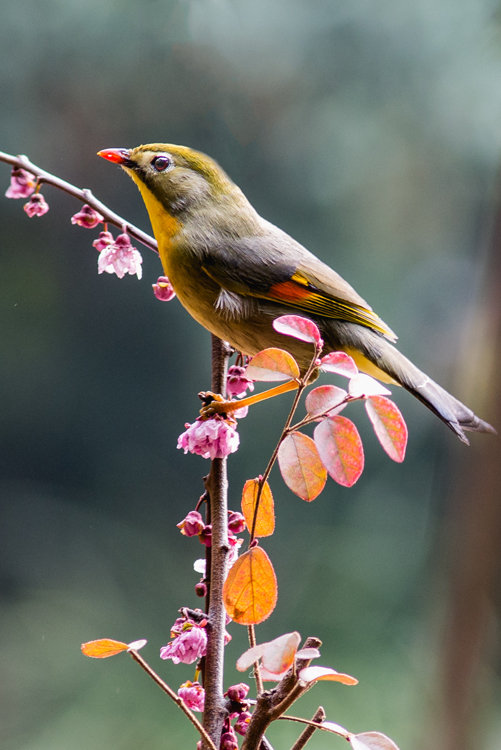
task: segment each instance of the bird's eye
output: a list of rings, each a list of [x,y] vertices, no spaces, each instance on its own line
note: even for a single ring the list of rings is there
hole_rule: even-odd
[[[171,167],[173,163],[171,158],[166,154],[154,157],[151,163],[154,169],[158,172],[162,172]]]

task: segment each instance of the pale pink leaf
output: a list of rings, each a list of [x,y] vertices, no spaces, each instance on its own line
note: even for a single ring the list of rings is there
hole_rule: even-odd
[[[281,636],[268,643],[265,651],[262,657],[262,664],[264,669],[273,674],[281,674],[292,666],[300,641],[300,636],[298,632],[292,632]]]
[[[352,734],[349,736],[349,740],[352,746],[353,750],[399,750],[398,746],[389,738],[385,735],[378,732],[372,731],[358,734]]]
[[[301,670],[298,675],[301,682],[307,684],[319,681],[332,681],[339,682],[346,685],[354,685],[358,684],[358,680],[350,675],[344,673],[340,673],[331,668],[319,666],[310,666]]]
[[[389,390],[378,381],[365,373],[359,373],[350,380],[348,388],[349,394],[352,398],[366,398],[374,396],[391,395],[391,391]]]
[[[312,659],[320,657],[320,651],[315,648],[309,647],[307,648],[303,648],[296,652],[296,658],[301,659]]]
[[[327,478],[327,471],[323,464],[314,441],[308,436],[300,432],[293,432],[286,437],[281,444],[278,453],[278,460],[280,471],[285,482],[291,491],[307,502],[311,502],[323,491]]]
[[[335,733],[335,734],[343,737],[346,739],[350,739],[350,732],[346,729],[340,725],[334,722],[328,721],[324,721],[321,725],[322,729]]]
[[[244,671],[261,658],[263,666],[273,677],[270,679],[275,679],[290,668],[294,660],[300,640],[300,636],[298,632],[293,632],[282,635],[271,641],[259,644],[245,651],[239,658],[236,665],[239,671]]]
[[[315,344],[323,344],[320,333],[316,324],[310,320],[296,315],[285,315],[277,318],[273,322],[273,326],[276,331],[285,335],[291,336],[300,340]]]
[[[237,659],[236,666],[237,670],[242,672],[247,670],[250,666],[259,660],[262,656],[267,647],[268,643],[262,643],[248,649]]]
[[[365,400],[365,406],[366,410],[380,444],[391,459],[397,462],[402,462],[405,456],[408,434],[407,427],[403,417],[400,411],[394,402],[382,396],[378,396]]]
[[[328,412],[333,416],[336,412],[330,411],[343,404],[348,394],[344,389],[331,385],[323,385],[315,388],[308,393],[305,402],[305,407],[310,417],[316,417]]]
[[[350,487],[359,479],[364,467],[364,455],[362,443],[358,432],[353,422],[342,416],[337,416],[326,419],[316,426],[314,433],[314,438],[320,457],[330,476],[337,482],[343,486]]]
[[[129,643],[128,646],[128,651],[133,650],[137,651],[144,647],[147,643],[147,639],[140,639]]]
[[[348,378],[352,378],[358,374],[358,369],[352,357],[342,351],[335,351],[323,356],[320,361],[320,368],[322,371],[335,373],[344,376]]]

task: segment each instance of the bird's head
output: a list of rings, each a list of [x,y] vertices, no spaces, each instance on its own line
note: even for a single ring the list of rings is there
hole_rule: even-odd
[[[241,202],[243,195],[239,189],[213,159],[202,153],[186,147],[169,144],[148,144],[129,149],[123,148],[103,149],[98,155],[123,167],[138,186],[147,206],[153,197],[173,216],[179,216],[193,209],[200,209],[214,201],[224,201],[229,198],[233,201]]]

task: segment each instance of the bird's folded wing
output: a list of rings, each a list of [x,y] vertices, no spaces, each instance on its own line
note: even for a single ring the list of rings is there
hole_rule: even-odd
[[[332,269],[291,239],[295,246],[292,253],[290,248],[277,248],[264,237],[254,237],[249,241],[241,240],[227,244],[216,252],[212,249],[210,255],[203,261],[203,269],[211,279],[221,286],[222,290],[243,296],[275,301],[311,315],[341,320],[366,326],[380,333],[390,340],[395,341],[397,336],[344,279]],[[260,253],[255,244],[266,243],[265,251]]]

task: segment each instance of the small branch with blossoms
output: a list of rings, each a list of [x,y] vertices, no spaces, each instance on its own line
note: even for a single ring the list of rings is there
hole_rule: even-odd
[[[185,680],[176,691],[137,653],[146,640],[125,643],[105,638],[84,643],[81,648],[86,656],[103,659],[125,651],[179,707],[200,736],[196,750],[237,750],[242,736],[241,750],[271,750],[265,732],[278,718],[306,725],[291,750],[303,748],[317,730],[348,740],[354,750],[399,750],[395,743],[380,732],[354,733],[327,719],[321,706],[311,721],[284,713],[317,683],[331,682],[347,686],[357,685],[357,678],[329,667],[311,665],[320,655],[321,640],[310,636],[301,647],[301,636],[294,630],[265,643],[257,642],[255,628],[273,613],[278,597],[277,576],[261,541],[276,532],[273,494],[268,480],[276,463],[287,487],[300,499],[311,503],[322,493],[328,477],[348,488],[356,482],[364,469],[364,450],[355,423],[340,413],[354,401],[362,401],[377,438],[387,455],[397,463],[404,460],[407,438],[406,425],[388,390],[358,370],[353,360],[344,352],[323,353],[323,342],[315,322],[292,314],[273,321],[277,332],[312,344],[311,366],[303,374],[286,347],[262,350],[248,361],[241,354],[228,369],[229,347],[213,337],[212,362],[212,389],[217,393],[200,394],[204,405],[194,422],[186,424],[176,447],[211,460],[211,470],[205,479],[203,496],[177,525],[184,537],[196,538],[206,552],[205,558],[195,560],[194,569],[201,577],[194,587],[196,596],[205,598],[205,609],[182,606],[170,629],[170,640],[160,648],[159,657],[165,663],[194,665],[193,679]],[[11,182],[5,197],[26,200],[23,208],[30,218],[45,215],[50,207],[41,192],[42,184],[64,191],[84,204],[71,218],[72,224],[89,229],[103,228],[92,244],[98,253],[98,273],[142,276],[142,257],[131,241],[131,237],[156,252],[156,241],[103,204],[89,190],[80,189],[38,167],[26,157],[0,153],[0,160],[12,166]],[[239,424],[251,405],[290,391],[295,391],[287,418],[262,474],[244,481],[239,511],[227,509],[226,460],[240,447]],[[247,626],[250,646],[235,663],[236,671],[254,673],[256,697],[250,698],[250,685],[237,681],[224,690],[224,647],[232,637],[227,629],[234,625]],[[176,295],[168,279],[161,275],[153,286],[154,295],[163,302],[173,299]],[[347,379],[346,387],[328,384],[309,388],[314,376],[323,373]],[[264,393],[248,396],[257,382],[286,381]],[[296,412],[307,389],[304,416],[294,423]],[[109,223],[122,231],[116,238],[108,229]],[[245,551],[241,553],[244,532],[249,534]],[[263,689],[263,682],[273,683],[272,689]],[[312,437],[303,430],[313,427]],[[195,713],[204,714],[200,722]]]

